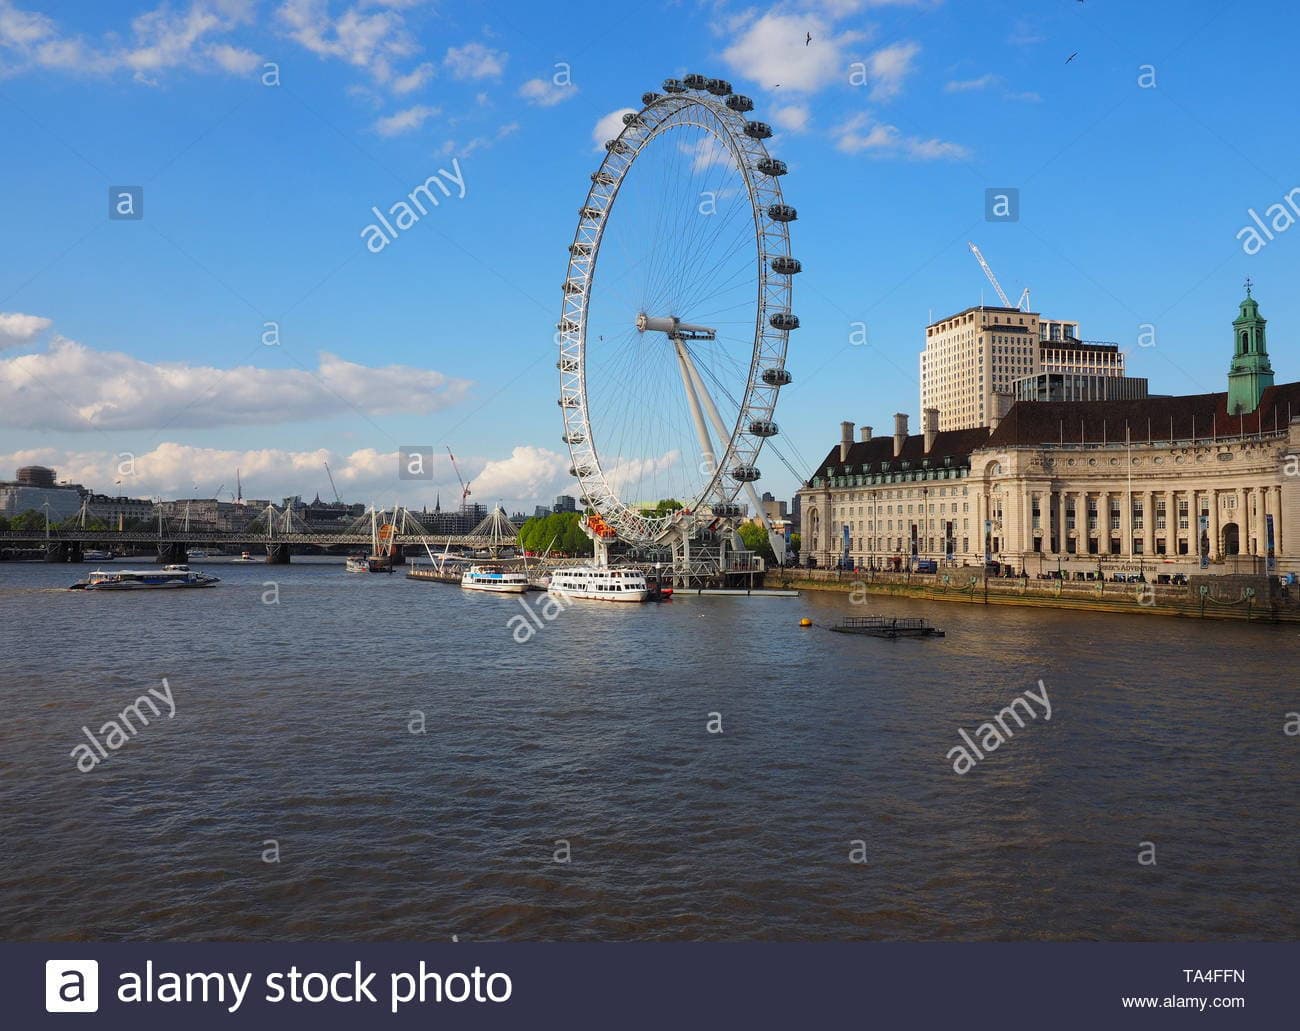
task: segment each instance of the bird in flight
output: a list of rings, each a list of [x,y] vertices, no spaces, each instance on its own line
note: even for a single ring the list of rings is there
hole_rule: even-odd
[[[1073,61],[1078,54],[1078,52],[1074,52],[1067,59],[1065,63],[1067,64]]]
[[[810,45],[812,39],[810,31],[806,35],[805,46]]]

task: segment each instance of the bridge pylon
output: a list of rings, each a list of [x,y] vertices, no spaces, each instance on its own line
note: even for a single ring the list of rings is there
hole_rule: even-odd
[[[169,541],[160,541],[157,545],[157,564],[186,564],[188,560],[188,546],[185,542]]]

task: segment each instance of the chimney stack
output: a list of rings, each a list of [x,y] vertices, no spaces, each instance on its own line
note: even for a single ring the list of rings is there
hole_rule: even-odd
[[[842,463],[846,462],[853,439],[854,423],[850,421],[842,421],[841,426],[840,461]]]
[[[873,427],[869,426],[863,426],[860,430],[860,441],[866,443],[872,440]]]
[[[894,417],[895,426],[894,431],[894,447],[893,452],[895,459],[901,455],[908,433],[908,415],[904,413],[896,413]]]
[[[924,451],[928,455],[932,449],[939,430],[939,409],[931,407],[923,410]]]

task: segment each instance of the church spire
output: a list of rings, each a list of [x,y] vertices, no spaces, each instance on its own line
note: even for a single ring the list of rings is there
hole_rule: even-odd
[[[1245,285],[1246,297],[1240,304],[1239,317],[1233,322],[1234,334],[1234,355],[1230,369],[1227,407],[1230,414],[1249,414],[1257,409],[1264,390],[1274,385],[1274,374],[1269,361],[1266,342],[1266,320],[1260,315],[1258,303],[1252,296],[1253,281],[1248,278]]]

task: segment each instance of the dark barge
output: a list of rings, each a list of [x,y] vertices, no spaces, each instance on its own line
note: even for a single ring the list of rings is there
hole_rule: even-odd
[[[944,637],[945,633],[929,624],[925,619],[907,617],[870,616],[846,618],[840,623],[829,628],[832,632],[865,635],[893,639],[901,638]]]

